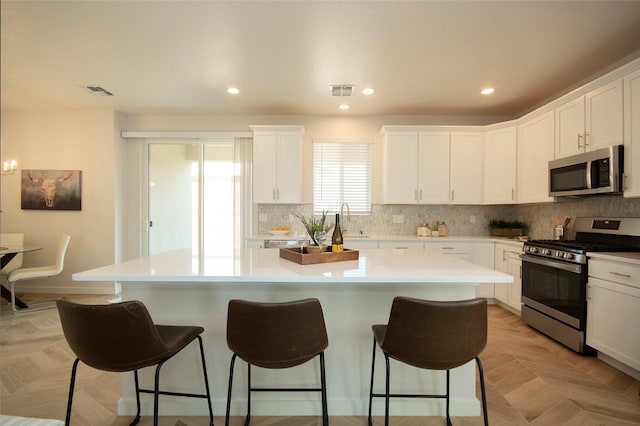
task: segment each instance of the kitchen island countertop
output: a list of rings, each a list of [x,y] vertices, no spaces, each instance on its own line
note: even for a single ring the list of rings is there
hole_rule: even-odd
[[[266,249],[238,249],[234,255],[200,257],[189,249],[183,249],[124,262],[73,274],[73,279],[77,281],[166,282],[255,282],[286,283],[363,283],[370,284],[390,282],[412,284],[441,283],[505,283],[512,282],[511,276],[488,268],[428,250],[384,249],[371,249],[359,250],[359,260],[305,265],[300,265],[279,257],[279,248]]]

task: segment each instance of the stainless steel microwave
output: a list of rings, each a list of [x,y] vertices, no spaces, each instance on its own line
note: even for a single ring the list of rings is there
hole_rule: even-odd
[[[555,160],[549,161],[549,195],[554,197],[602,194],[618,194],[623,192],[622,180],[623,176],[623,145],[617,145]]]

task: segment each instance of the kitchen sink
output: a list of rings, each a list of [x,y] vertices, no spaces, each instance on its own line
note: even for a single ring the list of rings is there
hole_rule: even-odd
[[[370,236],[369,235],[359,234],[354,234],[352,235],[344,235],[343,238],[346,239],[363,239],[370,238]]]

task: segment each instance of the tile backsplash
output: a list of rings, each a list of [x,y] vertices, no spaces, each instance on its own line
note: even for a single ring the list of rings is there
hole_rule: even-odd
[[[518,220],[529,225],[529,236],[538,239],[552,239],[553,218],[558,217],[604,216],[609,217],[640,217],[640,199],[627,199],[620,196],[600,196],[562,200],[551,203],[488,206],[480,205],[372,205],[372,214],[368,216],[354,216],[341,218],[347,235],[361,233],[368,235],[415,235],[418,224],[445,221],[450,236],[485,236],[489,234],[488,224],[491,219]],[[297,212],[309,217],[312,210],[312,204],[259,204],[257,218],[257,228],[253,234],[267,234],[270,227],[290,226],[292,235],[304,231],[300,222],[293,214]],[[330,212],[329,223],[333,225],[334,219],[333,215],[339,212]],[[394,218],[403,219],[403,223],[394,223]]]

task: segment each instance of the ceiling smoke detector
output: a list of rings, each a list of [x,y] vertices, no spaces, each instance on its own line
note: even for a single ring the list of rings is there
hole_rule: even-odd
[[[113,93],[110,92],[103,88],[99,86],[84,86],[85,89],[91,93],[96,95],[103,96],[113,96]]]
[[[340,85],[333,85],[329,86],[331,87],[332,96],[343,97],[347,97],[352,95],[353,87],[356,85],[350,84],[342,84]]]

